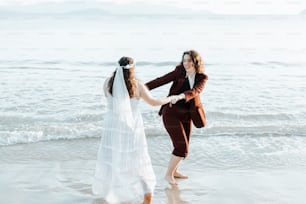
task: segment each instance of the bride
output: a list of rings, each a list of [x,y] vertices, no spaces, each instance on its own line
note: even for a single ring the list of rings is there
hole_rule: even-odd
[[[148,150],[141,113],[138,106],[140,99],[145,99],[143,100],[154,107],[176,101],[178,96],[172,96],[161,99],[157,99],[151,96],[146,86],[134,77],[135,64],[133,58],[127,57],[122,57],[118,63],[117,69],[110,78],[106,79],[104,86],[104,90],[107,100],[106,112],[104,118],[104,123],[100,146],[98,151],[95,174],[92,189],[94,194],[110,203],[131,202],[139,202],[143,200],[143,204],[150,204],[156,182],[154,173],[149,155]]]

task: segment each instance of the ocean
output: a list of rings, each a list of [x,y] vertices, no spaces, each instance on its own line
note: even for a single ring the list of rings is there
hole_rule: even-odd
[[[208,126],[203,129],[194,129],[194,135],[210,136],[306,136],[306,114],[305,97],[306,83],[305,60],[306,48],[302,43],[306,35],[306,30],[302,25],[305,16],[280,16],[276,17],[248,16],[202,16],[198,17],[182,16],[109,16],[85,17],[36,17],[0,19],[1,32],[0,41],[1,48],[0,69],[1,90],[0,145],[7,145],[48,140],[99,137],[101,132],[105,102],[101,87],[105,78],[110,76],[116,67],[116,63],[121,56],[132,56],[137,62],[136,74],[138,78],[145,82],[172,71],[179,62],[183,51],[191,49],[198,50],[204,59],[206,72],[210,78],[201,98],[207,114]],[[158,108],[149,106],[143,103],[143,115],[148,136],[160,134],[165,131],[161,128],[161,119],[157,114]],[[155,97],[165,97],[168,93],[169,85],[152,91]]]

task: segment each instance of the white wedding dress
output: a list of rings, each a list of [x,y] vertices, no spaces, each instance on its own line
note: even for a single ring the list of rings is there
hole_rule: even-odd
[[[139,99],[135,98],[129,99],[130,110],[126,114],[124,110],[115,111],[113,106],[117,105],[114,101],[115,99],[109,93],[107,96],[107,104],[104,119],[103,131],[100,146],[98,151],[95,175],[92,189],[94,194],[110,203],[133,202],[141,202],[145,193],[153,193],[156,182],[155,175],[152,166],[148,150],[141,113],[139,109]],[[130,111],[132,115],[128,115]]]

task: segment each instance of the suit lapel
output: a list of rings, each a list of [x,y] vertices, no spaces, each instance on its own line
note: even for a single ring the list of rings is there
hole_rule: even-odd
[[[181,68],[180,74],[178,75],[176,88],[177,90],[178,91],[182,86],[185,80],[185,77],[186,73],[184,69],[185,68]]]
[[[198,76],[198,73],[196,73],[195,76],[194,83],[192,88],[194,88],[196,84]]]
[[[184,78],[180,77],[179,79],[178,77],[177,88],[180,89],[181,88],[185,80]]]

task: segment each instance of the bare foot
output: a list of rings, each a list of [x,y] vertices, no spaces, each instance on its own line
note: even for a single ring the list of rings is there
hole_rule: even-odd
[[[187,179],[188,179],[188,176],[182,174],[178,172],[175,172],[174,174],[174,178]]]
[[[168,175],[166,175],[165,178],[167,180],[169,184],[173,185],[177,185],[177,183],[173,177]]]
[[[152,202],[152,194],[150,193],[148,193],[144,195],[144,200],[143,204],[151,204]]]

